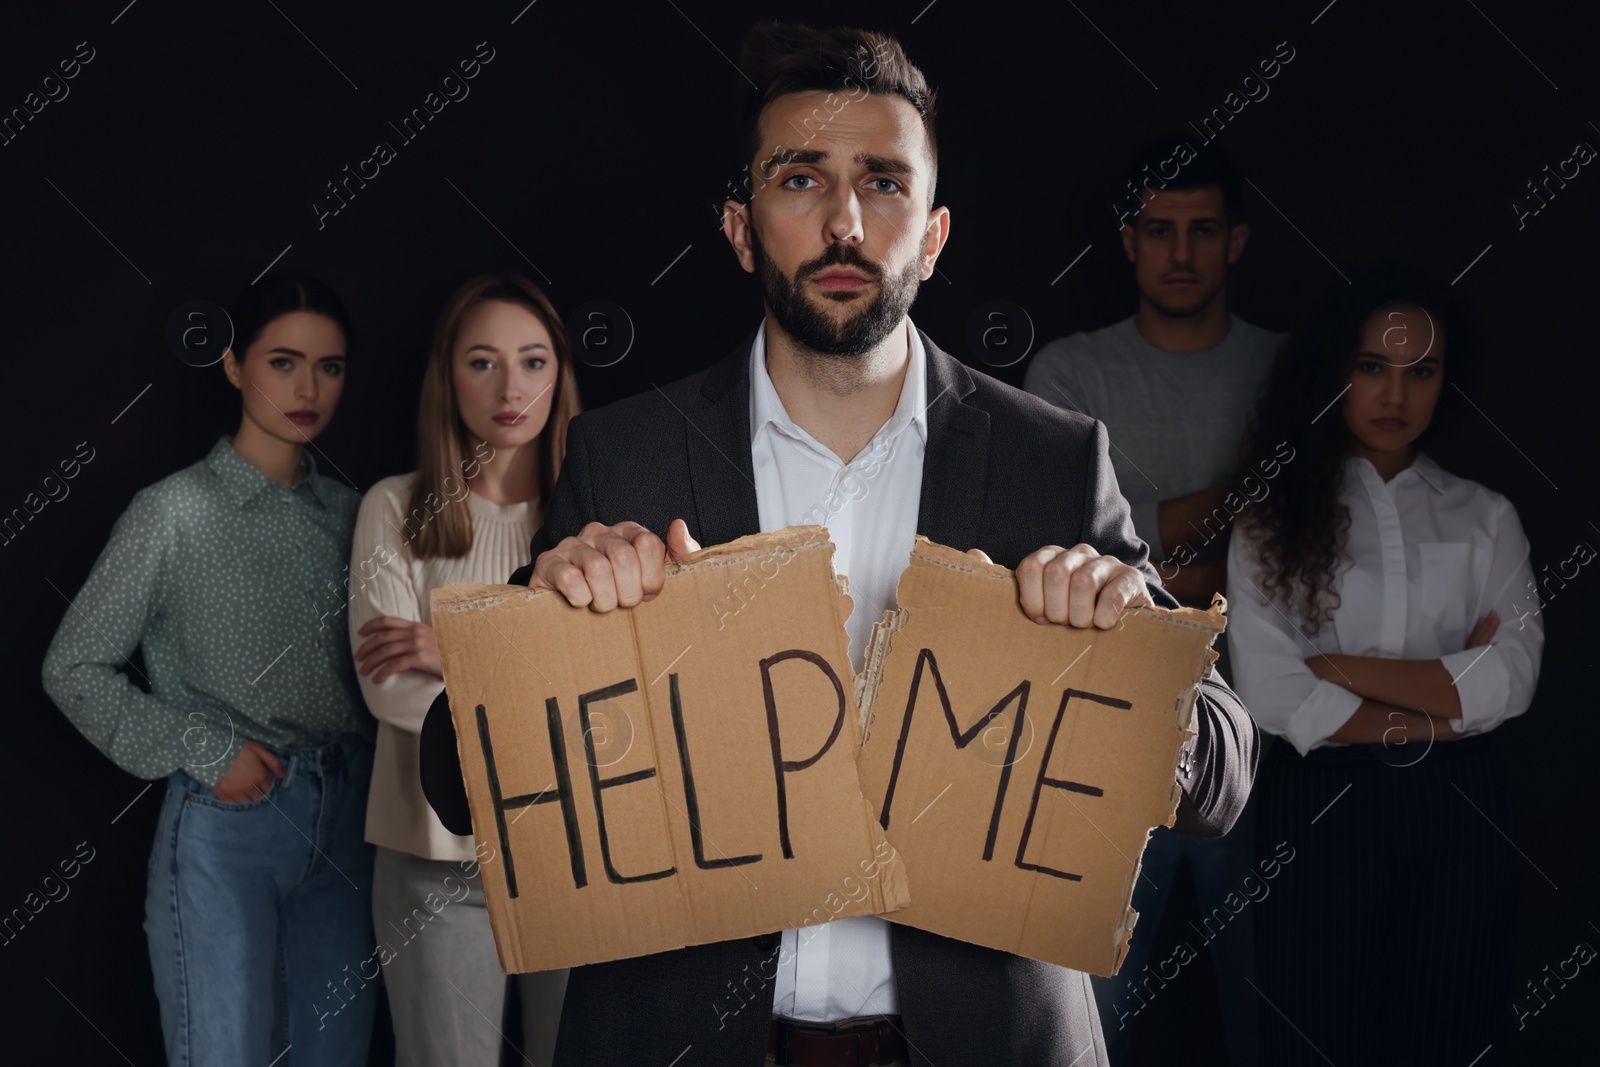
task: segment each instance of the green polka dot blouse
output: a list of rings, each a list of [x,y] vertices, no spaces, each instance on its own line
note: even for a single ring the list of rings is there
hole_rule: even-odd
[[[247,738],[287,748],[322,745],[354,732],[371,739],[375,725],[362,700],[344,616],[353,531],[361,496],[342,484],[319,474],[310,450],[302,454],[303,477],[293,488],[273,482],[234,450],[225,434],[204,459],[140,491],[116,523],[108,543],[59,626],[43,664],[43,682],[48,694],[82,733],[120,767],[141,778],[161,778],[180,768],[207,786],[215,786]],[[149,693],[120,669],[141,645]]]

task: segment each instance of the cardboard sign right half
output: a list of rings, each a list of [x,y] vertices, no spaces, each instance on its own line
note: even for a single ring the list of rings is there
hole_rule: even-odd
[[[1215,655],[1209,648],[1226,624],[1221,611],[1132,609],[1111,630],[1035,624],[1022,613],[1013,572],[919,537],[898,587],[898,607],[876,625],[858,695],[866,732],[859,762],[862,786],[891,842],[905,861],[914,902],[885,918],[963,940],[1101,975],[1116,973],[1137,916],[1128,905],[1151,828],[1172,825],[1181,790],[1175,775],[1183,744],[1194,737],[1193,707],[1198,685]]]

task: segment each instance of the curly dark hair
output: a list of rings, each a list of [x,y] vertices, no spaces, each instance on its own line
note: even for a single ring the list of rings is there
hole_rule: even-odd
[[[1458,373],[1466,350],[1458,312],[1444,287],[1409,268],[1387,265],[1362,274],[1341,290],[1305,328],[1295,331],[1280,349],[1271,373],[1258,394],[1257,408],[1241,453],[1245,473],[1269,459],[1285,442],[1293,448],[1292,461],[1283,464],[1273,489],[1240,520],[1240,532],[1257,544],[1265,571],[1263,595],[1286,608],[1299,609],[1309,635],[1331,620],[1340,598],[1332,588],[1346,545],[1350,516],[1339,497],[1352,436],[1336,406],[1347,385],[1364,326],[1375,313],[1400,305],[1424,308],[1449,342],[1451,370]]]

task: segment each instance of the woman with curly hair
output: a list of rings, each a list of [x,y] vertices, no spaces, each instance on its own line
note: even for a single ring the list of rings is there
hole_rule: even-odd
[[[1483,1051],[1503,1021],[1516,881],[1511,798],[1492,730],[1528,709],[1537,681],[1543,634],[1538,613],[1515,609],[1533,580],[1528,543],[1514,507],[1504,496],[1442,469],[1416,445],[1433,421],[1447,365],[1455,374],[1465,345],[1445,296],[1427,281],[1391,267],[1360,278],[1286,345],[1260,396],[1248,459],[1287,455],[1263,496],[1242,514],[1230,547],[1227,589],[1236,686],[1261,729],[1289,742],[1273,744],[1258,774],[1260,847],[1290,849],[1273,897],[1256,915],[1261,992],[1275,1010],[1263,1012],[1263,1058],[1270,1063],[1467,1064]]]

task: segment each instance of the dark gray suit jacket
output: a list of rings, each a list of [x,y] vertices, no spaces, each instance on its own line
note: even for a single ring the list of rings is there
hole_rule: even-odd
[[[923,336],[929,407],[917,532],[955,549],[982,548],[996,563],[1012,568],[1041,545],[1085,543],[1142,569],[1157,605],[1174,607],[1135,532],[1114,478],[1105,426],[969,369]],[[760,531],[750,443],[748,362],[752,337],[707,371],[580,416],[570,423],[565,463],[530,551],[532,560],[593,520],[610,525],[631,519],[664,536],[672,518],[684,518],[701,545],[719,544]],[[762,1062],[773,999],[779,936],[766,935],[575,968],[571,972],[555,1057],[556,1067],[661,1065],[755,1067]],[[917,1067],[962,1065],[1080,1067],[1108,1062],[1088,975],[896,924],[891,926],[891,954],[910,1060]],[[1205,680],[1197,701],[1194,767],[1184,784],[1175,830],[1201,836],[1221,836],[1231,827],[1249,795],[1258,756],[1257,730],[1235,693],[1220,679]],[[447,744],[424,741],[424,763],[456,760],[452,734]],[[447,815],[431,782],[427,791],[449,827],[461,832],[463,809]],[[527,584],[531,564],[512,574],[511,584]],[[439,716],[432,713],[426,733],[441,736]],[[449,724],[443,697],[433,707]]]

